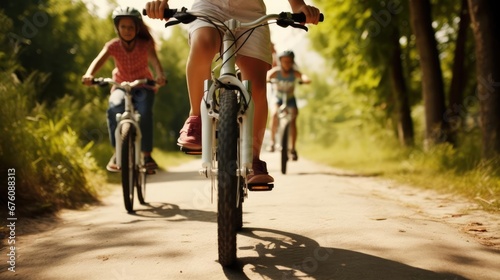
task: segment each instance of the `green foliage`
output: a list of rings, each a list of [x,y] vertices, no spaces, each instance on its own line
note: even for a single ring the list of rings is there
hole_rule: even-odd
[[[160,42],[161,46],[158,52],[159,58],[168,79],[168,84],[160,89],[156,96],[154,108],[155,127],[154,136],[155,147],[167,150],[178,150],[178,146],[176,146],[179,131],[182,127],[189,112],[189,97],[187,89],[185,70],[189,49],[187,32],[179,26],[172,27],[172,34],[168,39],[164,39]]]
[[[372,95],[361,95],[351,94],[346,84],[336,79],[336,75],[329,73],[329,77],[316,73],[309,75],[312,81],[311,85],[302,86],[299,90],[308,92],[302,95],[308,100],[306,106],[300,109],[300,116],[298,120],[300,128],[301,139],[308,142],[313,142],[325,147],[330,146],[337,141],[349,143],[351,141],[345,138],[346,132],[351,130],[356,131],[367,129],[372,129],[383,130],[387,137],[395,138],[391,126],[390,120],[386,119],[384,104],[377,104],[376,97]],[[347,134],[357,138],[359,136],[348,132]],[[310,73],[306,69],[304,73]]]
[[[70,25],[87,14],[78,3],[42,3],[38,1],[23,1],[15,4],[2,2],[5,6],[5,10],[0,10],[0,78],[0,100],[2,104],[0,111],[0,130],[4,136],[0,144],[0,170],[15,168],[18,188],[23,190],[17,192],[16,200],[24,206],[19,210],[28,215],[56,210],[62,207],[76,207],[98,200],[97,187],[104,182],[102,172],[89,152],[94,139],[79,137],[80,128],[94,127],[96,109],[102,109],[102,102],[88,103],[97,99],[79,93],[84,92],[79,80],[83,71],[74,71],[83,67],[80,62],[85,52],[67,52],[60,50],[78,42],[73,35],[78,37],[80,28],[76,25]],[[42,92],[50,83],[57,84],[56,90],[47,99],[50,103],[39,101],[44,96]],[[64,88],[71,88],[73,96],[57,99],[65,93]],[[87,32],[86,48],[92,46],[91,32]],[[62,58],[65,65],[62,69],[57,65]],[[52,34],[63,37],[68,41],[53,37]],[[60,17],[56,15],[59,11],[64,11]],[[71,28],[71,32],[63,28]]]
[[[44,81],[44,75],[38,74],[31,74],[21,83],[15,79],[14,68],[4,70],[1,74],[2,80],[0,89],[1,115],[0,130],[3,135],[0,145],[0,165],[2,172],[11,168],[16,169],[16,179],[18,190],[15,199],[23,205],[20,212],[27,215],[55,210],[61,207],[77,207],[83,204],[93,202],[98,198],[96,188],[101,182],[100,177],[101,173],[97,168],[94,159],[87,153],[91,145],[81,148],[77,135],[68,124],[66,118],[58,119],[49,118],[50,112],[44,105],[32,106],[37,90]]]
[[[385,73],[393,46],[390,39],[394,31],[394,26],[399,24],[398,16],[405,9],[403,4],[391,9],[385,6],[384,1],[362,1],[353,0],[349,1],[316,1],[326,15],[329,21],[336,24],[322,24],[310,30],[314,48],[327,57],[331,58],[331,64],[338,72],[338,77],[348,84],[350,90],[355,93],[366,94],[379,86]]]
[[[101,19],[88,12],[82,1],[61,2],[54,0],[46,2],[27,0],[14,4],[10,1],[1,3],[4,10],[0,10],[0,99],[2,103],[0,129],[5,135],[0,143],[0,166],[2,170],[14,167],[18,183],[22,190],[16,197],[25,207],[21,208],[26,214],[53,211],[63,207],[75,207],[98,200],[98,189],[106,180],[102,168],[112,152],[107,129],[106,116],[108,88],[84,87],[79,81],[89,65],[107,41],[116,36],[110,18]],[[155,108],[156,147],[174,148],[177,134],[189,111],[189,103],[185,80],[185,62],[188,52],[186,31],[175,29],[171,39],[163,41],[160,56],[169,80],[169,85],[159,91]],[[114,66],[111,60],[96,76],[110,76]],[[159,151],[160,159],[170,157]]]
[[[107,25],[101,22],[88,13],[85,4],[81,1],[65,1],[51,0],[47,1],[27,0],[18,2],[4,1],[6,16],[13,20],[13,29],[7,34],[10,39],[20,46],[19,60],[24,70],[20,76],[21,80],[34,71],[50,74],[49,78],[37,95],[35,100],[48,102],[49,105],[57,99],[68,93],[74,94],[75,84],[79,83],[81,75],[87,67],[82,62],[89,53],[94,51],[92,44],[98,43],[104,37],[94,36],[101,33],[109,34],[111,23]]]

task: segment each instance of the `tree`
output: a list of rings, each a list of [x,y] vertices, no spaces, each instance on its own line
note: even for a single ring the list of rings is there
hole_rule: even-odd
[[[161,88],[157,95],[154,108],[155,122],[155,146],[168,150],[175,149],[179,149],[176,145],[179,130],[181,129],[189,112],[189,102],[186,81],[185,71],[189,48],[187,32],[180,26],[168,27],[173,29],[169,39],[163,39],[160,43],[161,47],[159,50],[159,58],[164,68],[168,82],[166,86]]]
[[[37,101],[41,102],[45,101],[52,103],[67,93],[73,93],[75,85],[80,82],[80,73],[84,73],[86,65],[81,64],[81,59],[78,59],[81,52],[80,46],[87,44],[82,39],[79,31],[92,21],[93,17],[89,14],[85,5],[82,1],[64,1],[50,0],[46,1],[30,0],[23,1],[5,1],[1,2],[7,16],[13,20],[13,30],[8,34],[12,40],[25,45],[19,53],[19,59],[27,73],[38,71],[51,75],[49,80],[37,97]],[[99,32],[107,33],[107,29],[99,28]],[[96,30],[93,33],[95,37]]]
[[[403,146],[412,145],[414,136],[409,95],[411,89],[407,85],[407,76],[410,72],[405,69],[408,65],[409,58],[406,56],[406,64],[401,60],[404,56],[400,40],[403,33],[407,39],[406,21],[407,5],[398,1],[352,1],[318,1],[323,12],[328,15],[326,20],[335,22],[335,25],[319,25],[311,30],[313,45],[326,59],[330,61],[334,69],[338,71],[340,79],[347,84],[350,91],[355,94],[364,96],[366,103],[365,112],[369,122],[378,121],[381,126],[386,125],[388,119],[393,120],[395,133]],[[404,48],[411,48],[411,42],[406,44]]]
[[[500,3],[495,0],[468,0],[473,33],[475,38],[476,54],[477,96],[480,106],[480,116],[482,136],[482,153],[484,158],[491,158],[500,155],[500,88],[498,83],[500,82],[500,55],[498,51],[500,48],[500,21],[498,17],[500,10]]]
[[[456,146],[457,142],[457,134],[460,130],[463,124],[464,109],[462,105],[467,79],[466,56],[467,48],[466,44],[470,21],[467,0],[462,0],[460,14],[460,18],[457,35],[454,54],[454,60],[452,68],[452,77],[449,92],[449,104],[445,119],[449,124],[450,131],[449,132],[449,140]]]
[[[414,132],[413,123],[411,117],[411,110],[408,95],[408,91],[404,74],[403,64],[401,59],[402,55],[401,46],[399,42],[400,38],[399,31],[396,27],[393,32],[392,41],[393,39],[393,46],[389,70],[395,110],[395,122],[397,126],[397,133],[399,141],[402,146],[412,146],[414,143]]]
[[[410,0],[410,11],[411,25],[415,36],[422,74],[422,88],[424,100],[425,114],[425,123],[426,125],[425,132],[426,143],[431,145],[448,141],[447,136],[448,124],[444,121],[444,117],[446,109],[445,101],[443,77],[441,69],[438,50],[434,30],[432,26],[431,5],[430,0]]]

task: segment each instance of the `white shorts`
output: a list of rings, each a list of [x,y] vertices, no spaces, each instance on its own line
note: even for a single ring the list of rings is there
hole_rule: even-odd
[[[245,22],[250,22],[266,14],[266,7],[263,0],[195,0],[191,9],[192,11],[201,12],[224,21],[233,18]],[[269,26],[265,25],[257,28],[251,33],[250,37],[239,50],[238,54],[258,59],[272,65],[272,49]],[[189,34],[202,27],[209,27],[216,28],[211,24],[202,20],[196,20],[189,25]],[[238,40],[236,45],[237,49],[247,39],[249,32]],[[242,29],[235,34],[237,38],[246,31]]]

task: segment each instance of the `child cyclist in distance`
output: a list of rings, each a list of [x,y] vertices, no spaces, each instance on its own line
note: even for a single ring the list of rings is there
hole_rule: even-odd
[[[290,132],[291,138],[291,143],[290,152],[292,156],[292,160],[297,160],[298,156],[295,147],[297,136],[296,118],[298,114],[298,108],[294,94],[295,84],[296,81],[306,84],[311,82],[309,78],[294,68],[295,64],[294,60],[295,56],[293,51],[287,50],[278,55],[279,64],[268,72],[268,81],[272,82],[275,92],[278,93],[275,97],[276,97],[275,107],[271,119],[271,143],[267,150],[274,153],[275,145],[275,136],[278,124],[278,114],[279,108],[283,103],[282,94],[286,94],[287,98],[286,102],[291,114]]]
[[[140,12],[134,8],[126,7],[118,7],[111,14],[118,37],[107,42],[101,51],[91,64],[82,79],[84,85],[91,85],[95,74],[109,58],[113,57],[115,64],[115,68],[112,73],[113,79],[118,82],[131,82],[135,80],[147,78],[153,80],[153,76],[149,68],[148,63],[152,64],[156,74],[156,83],[160,86],[165,84],[166,80],[163,70],[156,53],[154,40],[150,33],[149,29],[144,23]],[[153,112],[152,112],[156,89],[145,85],[132,89],[134,105],[140,114],[140,126],[142,134],[142,150],[146,167],[149,173],[153,173],[158,166],[151,156],[153,145]],[[112,87],[109,99],[109,107],[107,112],[108,128],[111,143],[114,148],[116,141],[114,132],[117,125],[116,114],[124,112],[124,101],[125,91]],[[105,168],[111,172],[119,172],[114,154]]]
[[[242,79],[252,81],[252,95],[255,105],[253,151],[254,158],[252,168],[254,172],[249,178],[248,183],[271,183],[275,180],[268,174],[265,161],[260,160],[260,153],[267,121],[268,109],[266,94],[266,73],[271,67],[272,60],[270,35],[269,26],[263,26],[255,29],[244,46],[239,45],[248,37],[244,35],[237,43],[239,50],[236,61],[242,75]],[[221,34],[211,24],[201,20],[197,20],[190,24],[189,34],[190,51],[186,68],[191,110],[183,128],[181,129],[178,144],[188,149],[195,150],[201,150],[201,128],[200,105],[203,95],[203,87],[204,81],[210,78],[212,58],[221,50]],[[266,7],[263,0],[195,0],[191,10],[204,13],[220,20],[225,20],[232,18],[245,22],[249,22],[266,14]],[[303,0],[288,0],[293,12],[298,13],[303,12],[306,16],[306,23],[318,24],[320,12],[317,8],[305,4]],[[168,0],[147,2],[145,9],[150,18],[163,19],[164,9],[169,8]],[[245,31],[240,30],[236,36]]]

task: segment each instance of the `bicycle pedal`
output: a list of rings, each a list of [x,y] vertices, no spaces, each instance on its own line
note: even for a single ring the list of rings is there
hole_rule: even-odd
[[[186,154],[191,155],[201,155],[202,153],[202,151],[200,150],[194,150],[188,149],[184,147],[180,146],[180,150]]]
[[[248,184],[248,189],[251,191],[270,191],[274,188],[274,184],[262,184],[257,183],[253,184]]]

